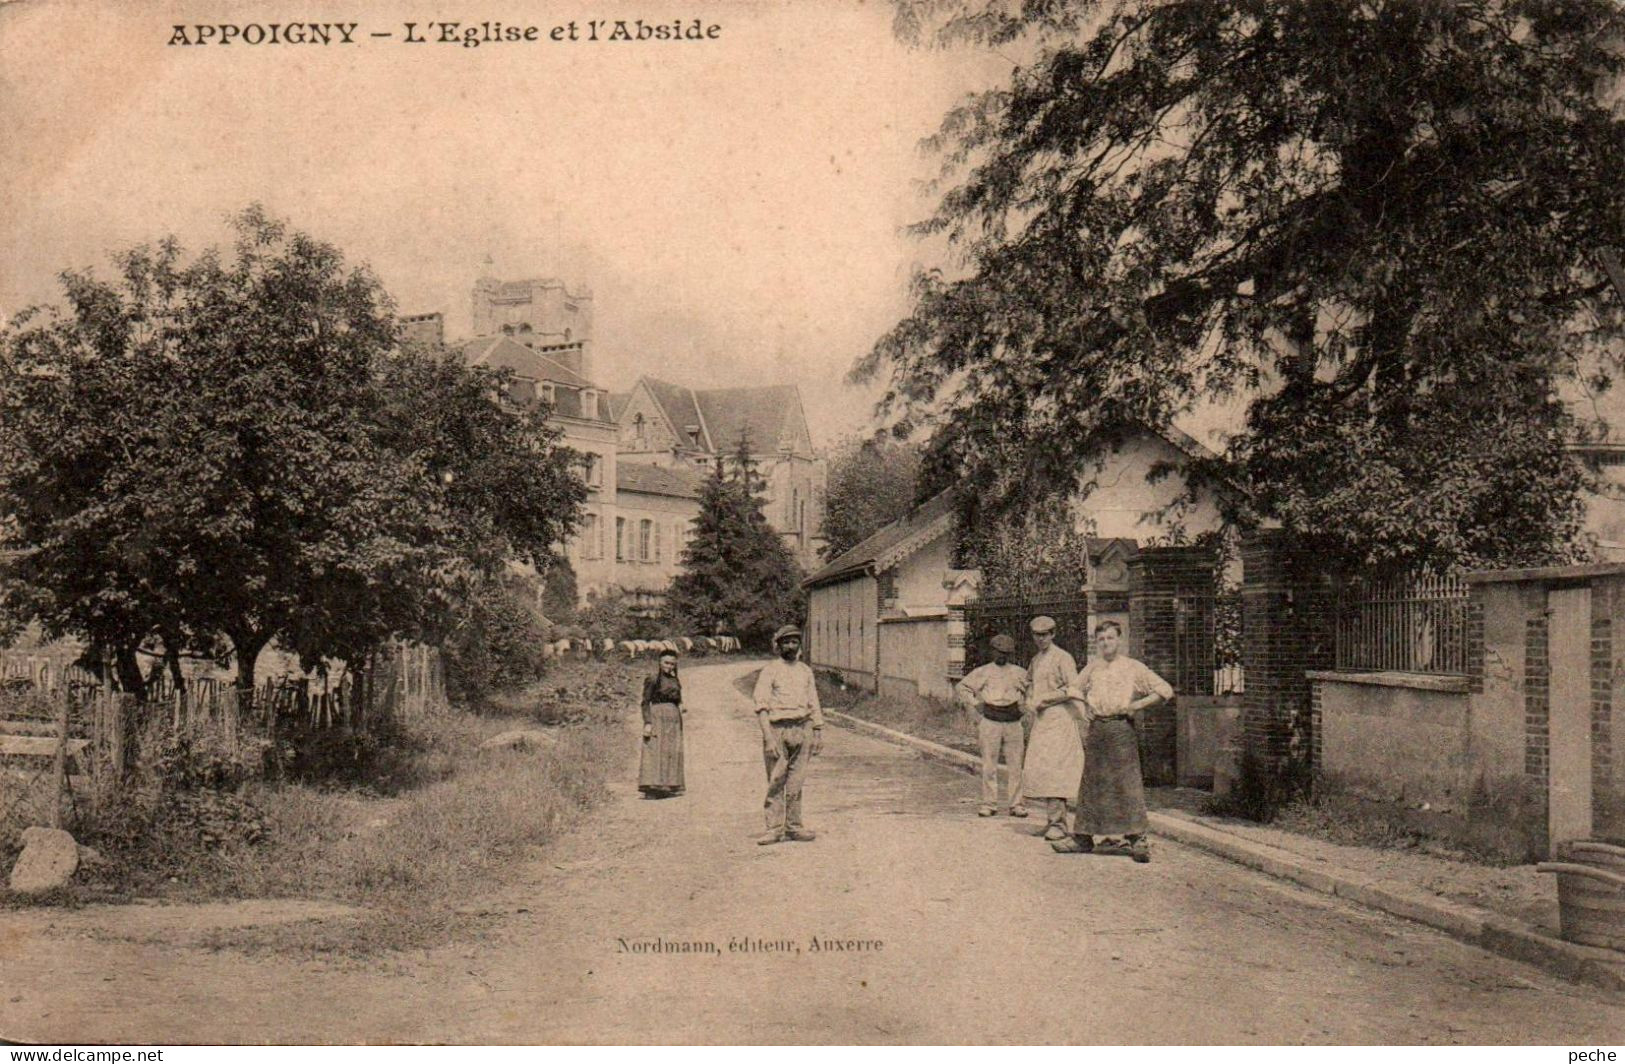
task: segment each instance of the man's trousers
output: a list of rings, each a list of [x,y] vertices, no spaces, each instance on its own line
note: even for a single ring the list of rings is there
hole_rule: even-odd
[[[984,806],[997,806],[999,797],[998,776],[998,760],[1002,748],[1007,769],[1009,805],[1019,805],[1022,800],[1022,768],[1025,751],[1025,739],[1022,721],[1000,722],[978,715],[978,734],[981,756],[981,777],[982,781],[981,802]]]
[[[764,761],[768,782],[764,805],[766,826],[769,831],[786,832],[802,828],[802,789],[812,736],[811,726],[806,721],[770,722],[772,729],[784,747],[786,753],[782,759],[764,741]]]

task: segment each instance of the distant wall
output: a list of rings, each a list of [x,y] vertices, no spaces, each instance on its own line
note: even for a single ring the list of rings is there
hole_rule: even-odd
[[[1471,706],[1465,678],[1386,673],[1313,672],[1315,706],[1319,707],[1323,770],[1369,792],[1367,796],[1443,806],[1461,801],[1472,785],[1474,774]]]
[[[1309,671],[1316,766],[1324,784],[1397,805],[1429,831],[1515,860],[1557,854],[1567,842],[1590,837],[1625,842],[1625,770],[1616,754],[1616,705],[1625,699],[1625,642],[1613,634],[1625,623],[1625,564],[1606,564],[1467,574],[1470,591],[1467,674],[1459,676]]]

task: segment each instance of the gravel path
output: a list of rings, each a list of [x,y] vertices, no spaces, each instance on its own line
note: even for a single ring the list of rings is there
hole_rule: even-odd
[[[611,801],[590,828],[556,845],[497,897],[477,900],[492,915],[481,943],[393,957],[362,967],[210,951],[150,935],[141,942],[108,941],[121,909],[54,922],[37,914],[0,915],[0,1035],[21,1040],[200,1042],[557,1042],[1610,1043],[1625,1029],[1625,1001],[1482,952],[1428,930],[1287,885],[1208,855],[1164,842],[1144,867],[1116,857],[1058,857],[1031,835],[1032,821],[976,818],[973,780],[881,742],[833,729],[809,779],[806,816],[819,841],[757,848],[762,765],[751,709],[731,682],[756,664],[739,662],[687,668],[689,794],[673,801],[640,801],[634,788],[636,740],[628,717],[628,760]]]

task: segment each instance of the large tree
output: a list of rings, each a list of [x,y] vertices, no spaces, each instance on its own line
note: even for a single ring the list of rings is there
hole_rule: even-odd
[[[443,623],[459,583],[489,577],[507,556],[535,557],[569,533],[584,490],[571,474],[573,458],[540,423],[540,415],[501,405],[502,377],[425,353],[397,350],[391,303],[370,271],[347,267],[339,250],[251,209],[232,219],[237,238],[230,254],[208,251],[188,261],[174,240],[122,254],[116,281],[101,281],[86,271],[64,274],[67,310],[30,314],[6,332],[0,350],[0,605],[57,635],[74,634],[113,654],[126,687],[142,690],[135,654],[156,640],[168,655],[229,645],[243,686],[251,688],[258,656],[274,638],[311,661],[330,656],[354,661],[389,636],[427,634]]]
[[[826,560],[835,558],[883,526],[906,514],[916,501],[920,463],[918,448],[883,436],[852,439],[840,445],[830,464],[822,533],[827,543],[821,552]]]
[[[702,489],[700,508],[681,560],[682,567],[667,593],[667,612],[674,621],[702,634],[733,634],[748,646],[766,648],[777,626],[801,620],[804,604],[799,585],[802,575],[788,547],[767,521],[764,512],[763,482],[752,458],[749,439],[742,435],[728,463],[719,458]]]
[[[1191,470],[1245,486],[1235,517],[1270,516],[1347,565],[1530,561],[1564,557],[1575,550],[1585,473],[1564,450],[1577,430],[1559,396],[1565,383],[1607,386],[1623,321],[1592,250],[1625,244],[1625,128],[1617,110],[1625,10],[1612,0],[1084,0],[1019,3],[899,2],[899,27],[916,41],[996,49],[1024,60],[1006,85],[972,96],[949,114],[935,143],[945,154],[946,193],[921,231],[945,241],[964,267],[918,275],[913,309],[855,369],[860,377],[889,376],[885,407],[901,433],[934,424],[933,477],[975,479],[983,502],[1019,509],[1052,484],[1069,482],[1126,432],[1159,427],[1213,400],[1241,400],[1246,413],[1219,468]]]

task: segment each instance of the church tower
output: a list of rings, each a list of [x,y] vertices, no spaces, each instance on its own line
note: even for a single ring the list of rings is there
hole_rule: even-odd
[[[591,380],[593,370],[590,355],[593,312],[592,293],[586,286],[572,292],[561,279],[543,278],[506,281],[482,275],[473,286],[471,303],[473,332],[477,337],[505,333]]]

